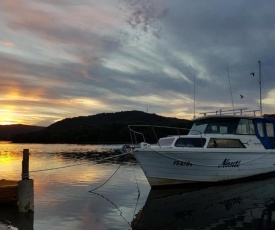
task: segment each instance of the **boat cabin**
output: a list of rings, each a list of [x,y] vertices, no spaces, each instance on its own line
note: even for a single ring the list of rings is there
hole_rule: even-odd
[[[196,147],[203,148],[208,139],[207,148],[246,148],[245,144],[240,140],[246,138],[258,138],[260,144],[266,149],[275,149],[275,119],[270,117],[240,116],[236,115],[232,116],[226,115],[211,115],[213,116],[202,117],[194,120],[194,123],[192,127],[187,136],[173,136],[159,139],[159,145],[162,147],[166,146],[183,147]]]
[[[202,118],[194,121],[194,123],[188,135],[207,134],[225,134],[246,135],[255,135],[255,126],[253,122],[253,118],[249,117],[226,116],[219,116],[215,115],[217,116],[206,117],[208,118]]]

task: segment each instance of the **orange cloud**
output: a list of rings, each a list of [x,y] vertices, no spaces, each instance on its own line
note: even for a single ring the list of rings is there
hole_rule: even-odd
[[[17,6],[22,3],[22,0],[3,0],[4,5],[7,7],[13,7]]]
[[[15,47],[15,44],[13,42],[7,41],[5,41],[3,42],[4,46],[11,47]]]

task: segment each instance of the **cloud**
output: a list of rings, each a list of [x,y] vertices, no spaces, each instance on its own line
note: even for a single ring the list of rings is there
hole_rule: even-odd
[[[132,30],[131,38],[135,40],[139,40],[142,37],[148,34],[152,35],[156,38],[161,38],[161,26],[159,22],[158,24],[159,19],[165,18],[169,11],[169,10],[166,6],[165,1],[156,1],[150,0],[152,1],[138,0],[125,0],[122,9],[125,13],[127,15],[125,20]],[[133,34],[133,30],[135,31]]]
[[[275,35],[273,24],[275,17],[272,10],[275,3],[269,0],[262,4],[254,0],[248,3],[235,0],[228,2],[213,0],[205,2],[174,0],[176,1],[152,0],[119,0],[109,1],[81,0],[77,1],[31,0],[22,1],[16,0],[0,1],[0,28],[2,32],[0,43],[0,95],[5,109],[12,108],[13,115],[21,110],[25,111],[25,119],[31,123],[31,116],[35,123],[50,125],[53,121],[67,117],[125,110],[148,110],[156,113],[188,118],[193,117],[194,79],[196,76],[196,109],[198,113],[219,108],[232,108],[228,74],[231,81],[233,99],[235,107],[259,108],[259,87],[258,60],[262,60],[262,92],[264,105],[272,109],[270,102],[275,85],[274,55],[272,49],[275,44]],[[254,79],[249,73],[255,72]],[[239,94],[245,95],[241,101]]]

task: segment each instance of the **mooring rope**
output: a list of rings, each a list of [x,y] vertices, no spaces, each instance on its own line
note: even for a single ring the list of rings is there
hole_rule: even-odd
[[[137,180],[136,174],[134,169],[133,169],[135,177],[135,180],[137,188],[138,193],[140,196],[140,190],[138,185]]]
[[[119,209],[117,205],[112,202],[111,200],[100,194],[92,191],[89,191],[92,193],[101,197],[106,200],[114,206],[120,213],[120,215],[127,224],[131,227],[131,225],[122,214],[123,214],[121,210]]]
[[[101,159],[95,160],[91,162],[84,162],[76,164],[69,165],[65,166],[56,167],[52,168],[49,168],[37,170],[28,171],[31,173],[41,172],[60,169],[66,168],[73,167],[81,165],[90,164],[97,162],[99,162],[107,160],[114,158],[123,156],[131,153],[127,152],[127,153],[115,155],[113,156]]]
[[[140,190],[138,185],[137,180],[136,174],[134,169],[133,169],[135,177],[135,179],[137,187],[138,194],[137,199],[135,206],[135,207],[132,220],[134,220],[134,219],[136,212],[137,207],[140,196]]]
[[[120,215],[129,226],[131,227],[131,225],[122,214],[123,214],[121,210],[119,209],[117,205],[116,205],[110,200],[104,196],[98,193],[94,192],[96,190],[100,188],[106,184],[117,172],[121,166],[123,164],[120,164],[118,168],[116,170],[104,183],[97,187],[89,191],[89,192],[97,195],[103,198],[112,204],[120,213]],[[134,168],[133,170],[135,177],[136,184],[138,193],[137,200],[136,202],[132,220],[134,220],[135,215],[136,211],[136,210],[140,196],[140,190],[138,185],[137,180],[136,174]]]
[[[193,165],[201,166],[210,167],[217,167],[220,165],[211,165],[201,164],[194,162],[190,162],[189,160],[187,161],[183,159],[176,158],[157,151],[149,147],[149,149],[161,155],[174,160],[180,161],[184,161],[188,162]],[[265,152],[262,156],[261,154],[260,156],[250,160],[243,162],[238,163],[241,165],[246,164],[259,159],[271,153],[271,151],[270,151],[266,153]]]
[[[89,192],[97,195],[100,196],[105,199],[109,202],[116,207],[116,209],[120,212],[120,216],[124,219],[127,224],[131,227],[130,223],[126,220],[126,218],[122,216],[122,211],[110,200],[104,196],[98,193],[94,192],[96,190],[100,188],[106,184],[117,172],[121,166],[123,164],[120,164],[118,168],[116,170],[104,183],[97,187],[89,191]],[[140,191],[137,180],[136,174],[134,168],[133,171],[135,176],[135,180],[137,188],[138,193],[137,200],[135,206],[132,220],[134,220],[134,219],[136,212],[137,207],[140,196]]]
[[[116,170],[104,183],[97,187],[89,191],[90,192],[92,192],[98,189],[103,186],[114,176],[121,166],[123,164],[120,164],[118,168]]]

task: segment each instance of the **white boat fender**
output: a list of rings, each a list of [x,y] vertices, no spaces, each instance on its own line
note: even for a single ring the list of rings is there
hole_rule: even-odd
[[[143,142],[140,143],[140,148],[149,148],[150,146],[150,144]]]
[[[124,154],[125,153],[130,153],[131,152],[131,148],[130,145],[125,144],[121,147],[120,152]]]

